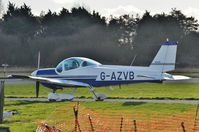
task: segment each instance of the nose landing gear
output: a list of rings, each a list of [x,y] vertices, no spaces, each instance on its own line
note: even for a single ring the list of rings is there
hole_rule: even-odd
[[[51,101],[58,101],[69,100],[69,101],[73,99],[74,98],[76,97],[73,95],[77,88],[75,88],[72,93],[57,94],[55,93],[56,91],[56,89],[53,89],[53,92],[48,94],[48,100]]]

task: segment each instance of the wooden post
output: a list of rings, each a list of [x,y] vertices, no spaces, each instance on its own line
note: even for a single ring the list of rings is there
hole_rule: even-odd
[[[91,128],[91,131],[94,132],[94,128],[92,122],[92,120],[89,114],[88,115],[88,116]]]
[[[181,122],[181,126],[183,130],[183,132],[186,132],[184,124],[184,122]]]
[[[193,131],[197,130],[196,129],[197,124],[196,124],[198,112],[199,104],[197,104],[196,112],[195,117],[194,126]]]
[[[122,132],[123,120],[123,116],[121,119],[120,130],[120,132]]]
[[[133,120],[134,124],[134,131],[137,132],[136,120]]]
[[[3,122],[3,116],[4,102],[4,81],[1,81],[1,86],[0,99],[0,124],[4,123]]]
[[[78,119],[78,114],[79,106],[79,102],[77,102],[77,110],[74,105],[73,107],[75,118],[75,132],[77,132],[77,126],[79,128],[79,132],[81,132],[80,125]]]
[[[76,110],[74,105],[73,107],[75,118],[75,130],[73,131],[77,132],[77,116],[78,112]]]

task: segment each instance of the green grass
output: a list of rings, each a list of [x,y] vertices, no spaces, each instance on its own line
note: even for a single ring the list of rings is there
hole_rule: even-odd
[[[187,76],[193,78],[199,78],[199,74],[197,73],[198,74],[193,74],[189,73],[191,74],[184,74],[182,75]]]
[[[45,103],[37,102],[19,101],[5,101],[4,111],[9,111],[15,109],[17,109],[20,113],[21,111],[21,115],[16,115],[12,117],[14,118],[8,118],[4,120],[4,124],[0,126],[9,127],[10,127],[11,132],[32,132],[36,130],[37,126],[38,126],[37,121],[41,120],[45,120],[50,114],[52,112],[57,108],[65,104],[70,102],[63,102],[55,103],[57,102]]]
[[[33,84],[20,84],[16,85],[5,85],[5,97],[34,97],[36,96],[36,92],[35,85]],[[48,93],[52,92],[51,91],[51,90],[42,86],[40,88],[40,97],[47,97]]]
[[[105,87],[96,88],[96,93],[104,93],[110,98],[125,98],[146,99],[199,99],[199,83],[189,84],[165,84],[145,83],[140,83],[142,84],[122,85],[121,89],[117,86],[113,86],[114,91],[111,91]],[[35,85],[30,84],[32,85],[6,85],[5,88],[5,96],[8,97],[35,97]],[[79,98],[93,98],[93,95],[88,88],[78,88],[75,93],[75,96]],[[47,97],[48,93],[52,92],[51,91],[51,90],[42,86],[40,88],[40,92],[39,97]],[[73,89],[71,88],[66,88],[63,90],[57,90],[57,93],[71,93]]]
[[[16,109],[20,112],[22,112],[21,115],[16,115],[12,118],[8,118],[4,120],[4,124],[0,125],[0,126],[9,127],[12,132],[31,132],[35,131],[37,127],[39,122],[44,121],[51,116],[51,113],[56,110],[56,109],[64,106],[65,105],[71,104],[71,105],[75,103],[73,102],[42,102],[44,103],[38,102],[18,101],[5,101],[5,104],[4,111],[8,111],[11,110]],[[151,112],[159,112],[160,114],[169,113],[175,114],[176,113],[188,111],[193,109],[196,108],[196,105],[186,104],[174,104],[154,103],[137,103],[117,102],[80,102],[81,106],[94,111],[109,110],[124,110],[129,111],[133,110]],[[64,113],[56,113],[59,114],[63,114],[64,116]]]
[[[197,105],[177,104],[173,104],[157,103],[153,103],[135,102],[81,102],[80,104],[89,109],[94,110],[125,110],[130,111],[128,110],[141,111],[155,112],[170,113],[175,113],[184,112],[190,110],[197,107],[195,106]]]

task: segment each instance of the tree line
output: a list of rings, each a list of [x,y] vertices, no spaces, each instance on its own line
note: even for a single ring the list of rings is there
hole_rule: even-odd
[[[58,13],[50,11],[46,12],[41,12],[40,16],[36,16],[32,13],[31,8],[25,4],[18,7],[13,3],[9,3],[7,10],[2,16],[0,20],[0,64],[7,63],[11,66],[28,66],[35,67],[37,63],[37,57],[39,50],[41,53],[41,66],[43,67],[56,66],[58,62],[66,58],[74,56],[81,56],[90,58],[106,64],[121,64],[130,65],[132,61],[135,57],[134,65],[142,65],[146,66],[149,65],[163,42],[168,38],[173,41],[178,41],[179,43],[177,58],[177,67],[198,67],[199,63],[198,59],[199,55],[198,50],[199,46],[198,42],[199,42],[198,24],[196,18],[186,16],[179,10],[173,8],[169,14],[164,13],[152,15],[147,10],[143,16],[123,15],[119,17],[110,17],[109,20],[95,11],[90,12],[85,7],[74,7],[70,10],[64,8]]]

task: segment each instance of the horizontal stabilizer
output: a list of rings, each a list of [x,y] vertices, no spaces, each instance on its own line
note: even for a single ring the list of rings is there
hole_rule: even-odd
[[[185,80],[192,79],[190,77],[178,75],[172,75],[168,76],[165,76],[164,79],[167,80]]]
[[[173,76],[173,80],[185,80],[190,79],[190,77],[178,75],[173,75],[172,78]]]

